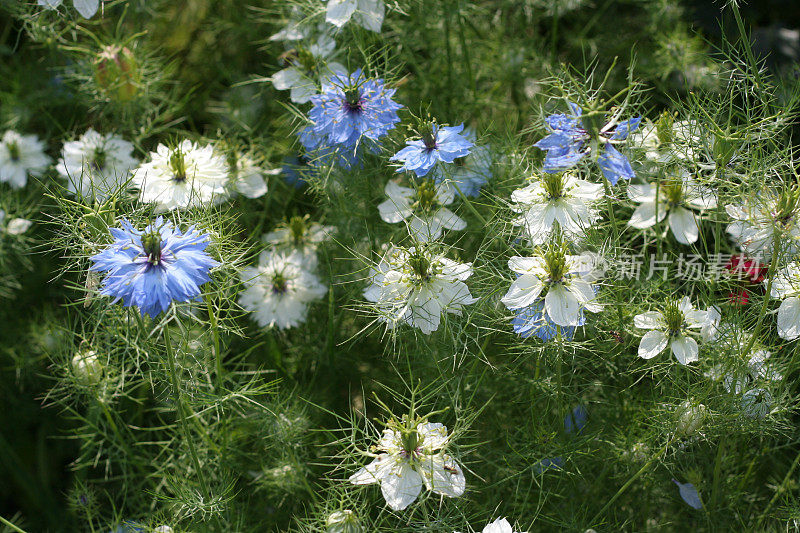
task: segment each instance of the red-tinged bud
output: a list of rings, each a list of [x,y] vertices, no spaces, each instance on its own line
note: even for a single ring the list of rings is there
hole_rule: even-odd
[[[131,101],[138,93],[140,88],[141,74],[134,56],[130,49],[116,45],[108,45],[99,53],[95,62],[95,78],[98,85],[105,94],[113,100],[123,103]]]
[[[756,259],[751,259],[744,255],[733,255],[726,266],[731,277],[748,283],[757,284],[763,282],[769,266]]]

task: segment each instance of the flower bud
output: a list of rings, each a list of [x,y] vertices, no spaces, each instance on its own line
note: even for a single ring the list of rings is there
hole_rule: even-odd
[[[692,404],[687,400],[680,405],[679,409],[681,412],[678,419],[676,431],[679,436],[688,437],[694,434],[701,426],[707,414],[707,408],[702,404]]]
[[[130,49],[116,45],[108,45],[99,53],[95,62],[95,78],[98,85],[107,96],[113,100],[123,103],[131,101],[138,94],[141,78],[141,74],[134,56]]]
[[[343,510],[332,513],[326,520],[326,528],[327,533],[362,533],[365,531],[358,518],[352,510]]]
[[[94,350],[88,350],[90,351],[80,352],[74,356],[71,363],[73,375],[80,384],[87,386],[95,385],[103,378],[103,366]]]

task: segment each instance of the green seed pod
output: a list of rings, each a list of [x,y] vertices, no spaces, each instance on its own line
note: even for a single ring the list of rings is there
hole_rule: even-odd
[[[74,377],[81,385],[88,386],[95,385],[100,382],[103,377],[104,371],[102,364],[94,350],[80,352],[75,355],[71,362],[72,372]]]
[[[327,533],[362,533],[365,531],[360,521],[353,511],[349,510],[335,511],[327,518],[326,523]]]
[[[111,99],[121,103],[129,102],[135,98],[140,91],[141,74],[136,60],[130,49],[116,45],[108,45],[99,53],[95,62],[95,80],[102,91]]]

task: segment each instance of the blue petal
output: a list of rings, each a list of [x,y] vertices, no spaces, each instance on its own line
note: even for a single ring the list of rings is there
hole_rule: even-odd
[[[567,414],[564,420],[564,424],[566,432],[572,434],[580,434],[585,427],[588,417],[588,413],[584,406],[578,405],[572,409],[570,413]]]
[[[631,180],[635,175],[628,159],[622,154],[611,144],[606,144],[605,150],[598,158],[598,163],[604,175],[612,185],[615,185],[620,178]]]
[[[611,139],[618,140],[622,140],[627,138],[629,134],[637,130],[642,119],[641,117],[635,117],[622,122],[618,124],[613,135],[612,135]]]
[[[694,485],[690,483],[681,483],[674,479],[671,480],[678,486],[681,498],[691,507],[698,510],[704,508],[698,492]]]

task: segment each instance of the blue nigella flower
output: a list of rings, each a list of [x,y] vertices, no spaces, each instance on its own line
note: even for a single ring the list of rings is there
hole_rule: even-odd
[[[514,332],[525,338],[535,335],[544,341],[549,341],[557,336],[559,326],[554,323],[543,309],[544,307],[544,299],[540,299],[527,307],[517,310],[515,316],[512,320],[512,324]],[[576,326],[561,326],[561,335],[570,341],[574,336]],[[583,311],[581,310],[578,317],[578,326],[585,324],[585,317]]]
[[[337,72],[323,83],[320,94],[310,97],[313,106],[309,113],[313,132],[324,139],[328,147],[339,145],[354,149],[362,138],[375,141],[380,139],[400,121],[397,111],[403,107],[392,99],[396,89],[387,89],[382,79],[367,79],[362,76],[362,71],[359,69],[351,74]]]
[[[584,125],[581,119],[582,111],[578,105],[569,102],[572,114],[556,114],[546,117],[546,123],[551,133],[534,145],[546,152],[543,170],[549,173],[560,172],[574,166],[591,150],[587,143],[590,139],[589,131]],[[599,130],[598,137],[604,144],[603,152],[599,155],[597,161],[605,177],[613,185],[621,178],[631,180],[635,175],[627,158],[614,147],[615,142],[622,141],[638,128],[642,117],[637,117],[621,122],[611,131],[608,125]]]
[[[333,165],[349,170],[358,163],[358,156],[360,145],[357,147],[333,146],[329,145],[325,136],[316,133],[313,125],[310,125],[299,132],[298,137],[305,150],[306,154],[305,159],[310,167],[325,167]]]
[[[123,301],[123,306],[137,306],[142,314],[154,317],[168,309],[172,301],[200,300],[200,286],[210,280],[209,269],[219,265],[205,250],[209,241],[209,235],[200,233],[191,227],[184,233],[161,217],[142,231],[137,230],[126,219],[121,221],[122,228],[112,228],[110,232],[115,241],[104,250],[90,258],[95,263],[90,270],[108,273],[103,282],[102,294]]]
[[[473,143],[460,133],[464,130],[463,124],[451,127],[441,126],[433,122],[426,125],[427,131],[423,133],[421,139],[408,141],[406,146],[390,158],[391,161],[400,161],[405,164],[396,171],[414,171],[418,177],[423,177],[440,161],[446,163],[452,163],[456,158],[465,157],[470,153]]]
[[[435,184],[448,179],[457,186],[460,192],[469,197],[479,197],[481,187],[487,183],[492,176],[492,155],[491,150],[487,145],[474,146],[466,157],[456,160],[453,165],[438,164],[434,166],[433,173]],[[464,137],[473,144],[476,140],[476,134],[470,127],[464,131]]]

